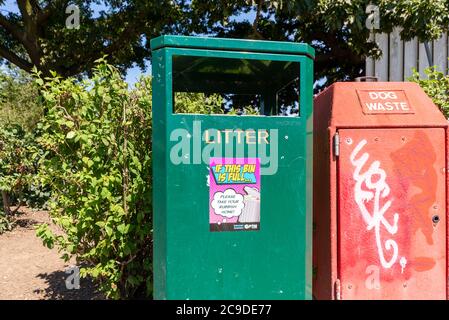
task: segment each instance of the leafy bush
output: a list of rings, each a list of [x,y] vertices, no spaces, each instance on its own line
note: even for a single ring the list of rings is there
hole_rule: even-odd
[[[220,94],[210,94],[186,92],[175,92],[175,106],[174,108],[176,113],[207,114],[223,114],[227,113],[229,115],[259,115],[259,110],[253,106],[247,105],[237,108],[233,107],[232,99],[228,99]],[[229,108],[225,109],[228,101]]]
[[[32,77],[17,68],[12,68],[8,69],[0,69],[0,125],[11,124],[18,125],[24,130],[31,133],[36,124],[40,119],[43,113],[42,105],[39,102],[39,96],[38,87],[32,78]]]
[[[186,113],[209,114],[221,114],[225,111],[222,106],[223,102],[223,98],[218,94],[214,94],[207,96],[203,93],[197,93],[175,92],[175,113]]]
[[[9,215],[14,212],[10,212],[10,207],[13,203],[17,206],[15,211],[25,202],[26,194],[33,182],[33,175],[36,171],[37,158],[39,154],[37,146],[34,140],[34,134],[27,132],[19,125],[4,124],[0,126],[0,190],[2,194],[2,200],[5,214]]]
[[[439,108],[446,118],[449,118],[449,76],[447,76],[442,72],[438,71],[436,67],[430,67],[425,69],[425,73],[426,77],[421,77],[419,73],[414,69],[413,76],[408,80],[418,83],[425,92],[431,97],[433,101]]]
[[[39,226],[37,233],[48,247],[58,246],[66,261],[74,254],[81,267],[81,277],[90,276],[100,281],[100,288],[111,298],[127,297],[144,293],[151,295],[152,286],[151,275],[152,240],[151,201],[151,92],[150,79],[142,79],[131,92],[115,68],[100,60],[91,79],[80,82],[71,78],[63,80],[57,77],[41,81],[43,98],[47,112],[43,120],[39,125],[40,135],[38,142],[46,153],[40,164],[39,180],[51,189],[50,212],[53,221],[65,231],[64,235],[56,235],[44,224]]]
[[[3,212],[0,211],[0,235],[5,232],[8,231],[12,230],[14,223],[15,222],[11,221],[10,217],[6,216]]]
[[[0,73],[0,190],[2,194],[1,200],[4,212],[8,217],[11,213],[10,206],[16,205],[15,212],[24,203],[34,206],[45,202],[43,190],[37,185],[33,183],[32,175],[36,172],[36,165],[39,154],[34,138],[33,131],[42,114],[43,109],[39,102],[38,87],[31,77],[16,68],[1,68]]]

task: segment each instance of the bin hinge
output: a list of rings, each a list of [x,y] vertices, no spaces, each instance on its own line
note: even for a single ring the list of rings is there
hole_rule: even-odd
[[[335,283],[334,284],[334,294],[335,296],[334,295],[335,300],[341,300],[341,288],[340,279],[336,279]]]
[[[340,152],[340,139],[339,134],[337,131],[333,137],[333,148],[334,156],[337,157],[339,156]]]

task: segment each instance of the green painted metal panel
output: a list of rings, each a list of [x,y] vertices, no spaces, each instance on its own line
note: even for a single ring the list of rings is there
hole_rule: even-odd
[[[274,41],[246,40],[226,38],[197,37],[189,36],[164,35],[150,40],[152,50],[159,49],[165,47],[191,48],[211,50],[228,50],[246,52],[244,51],[272,53],[291,54],[305,55],[313,59],[315,56],[315,51],[313,47],[303,43]]]
[[[312,291],[312,147],[312,102],[313,62],[309,55],[238,51],[246,41],[236,40],[237,48],[212,47],[218,42],[205,43],[204,49],[168,46],[165,38],[153,40],[153,116],[154,234],[154,298],[159,299],[311,299]],[[279,61],[299,63],[300,117],[173,114],[173,69],[173,57],[209,57],[227,59],[245,59],[252,61]],[[207,177],[210,173],[208,156],[202,156],[201,152],[210,145],[203,136],[206,130],[243,130],[269,133],[269,144],[262,146],[260,139],[256,145],[257,153],[265,146],[270,154],[261,158],[263,171],[260,180],[260,225],[258,230],[212,232],[209,225],[210,189]],[[243,151],[238,148],[237,140],[226,141],[223,137],[221,157],[238,158],[239,152],[243,152],[242,157],[250,157],[250,140],[242,139]],[[180,143],[183,132],[187,134],[189,150],[183,149],[179,154],[174,151]],[[220,92],[220,81],[205,86],[213,92]],[[186,85],[191,89],[200,89],[200,83]],[[256,43],[251,41],[252,46],[259,49],[266,42]],[[181,38],[175,37],[182,44]],[[201,82],[200,78],[193,81]]]

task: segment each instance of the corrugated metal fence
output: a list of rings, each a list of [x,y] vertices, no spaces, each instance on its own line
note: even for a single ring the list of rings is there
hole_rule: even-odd
[[[429,61],[424,43],[419,42],[416,38],[406,42],[402,41],[400,37],[400,29],[395,29],[392,33],[388,34],[384,33],[375,35],[375,39],[383,53],[382,57],[378,60],[374,60],[370,58],[366,60],[366,76],[378,76],[380,81],[406,81],[412,74],[412,69],[415,68],[422,74],[424,74],[424,69],[429,66]],[[446,33],[439,39],[428,43],[428,50],[433,64],[437,66],[440,71],[444,71],[447,75],[449,51],[448,33]]]

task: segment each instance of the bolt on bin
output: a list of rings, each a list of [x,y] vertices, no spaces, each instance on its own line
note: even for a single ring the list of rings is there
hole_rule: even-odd
[[[307,44],[279,42],[176,36],[162,36],[151,41],[153,77],[153,151],[154,298],[159,299],[312,299],[312,160],[313,144],[312,91],[314,50]],[[225,114],[190,114],[177,107],[193,96],[202,97],[205,109],[217,95],[224,101]],[[231,105],[244,110],[247,105],[256,106],[261,115],[232,115],[229,111]]]
[[[416,83],[346,82],[334,84],[314,98],[314,245],[313,262],[314,266],[313,295],[317,299],[447,299],[447,294],[447,175],[447,160],[448,122],[422,89]]]

